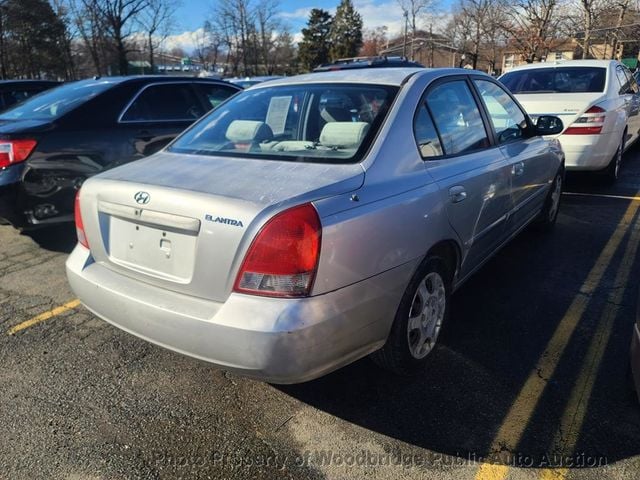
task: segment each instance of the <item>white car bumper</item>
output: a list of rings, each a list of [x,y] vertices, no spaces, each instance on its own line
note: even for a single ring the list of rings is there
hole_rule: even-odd
[[[565,155],[565,166],[567,170],[580,171],[595,171],[604,169],[608,166],[616,151],[620,141],[620,136],[616,133],[607,133],[596,135],[561,135],[558,137]]]

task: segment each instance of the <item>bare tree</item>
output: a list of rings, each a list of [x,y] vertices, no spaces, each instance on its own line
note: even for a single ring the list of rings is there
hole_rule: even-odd
[[[505,11],[508,17],[504,26],[509,35],[509,39],[518,52],[526,62],[531,63],[540,59],[548,48],[549,44],[557,35],[562,18],[557,13],[559,0],[515,0],[509,4],[505,3]]]
[[[618,43],[620,39],[620,30],[630,9],[632,6],[631,0],[619,0],[615,6],[618,10],[617,18],[613,35],[612,48],[611,59],[615,58],[616,53],[618,49]]]
[[[224,33],[229,47],[229,59],[233,58],[234,75],[237,74],[242,63],[243,75],[249,75],[250,71],[249,65],[250,55],[250,36],[255,30],[254,6],[252,0],[220,0],[212,13],[216,23]]]
[[[107,33],[115,48],[119,72],[122,76],[128,74],[128,60],[127,56],[130,51],[127,41],[134,32],[134,27],[139,20],[139,16],[145,9],[149,7],[149,0],[82,0],[86,5],[90,5],[100,16]]]
[[[174,26],[173,14],[178,5],[177,0],[148,0],[148,6],[140,11],[139,22],[146,36],[146,46],[150,66],[153,71],[155,64],[155,53],[171,32]]]
[[[579,0],[579,4],[582,10],[583,22],[582,26],[584,35],[583,34],[581,43],[582,51],[582,58],[585,59],[591,56],[590,46],[591,48],[591,38],[595,20],[598,14],[602,12],[604,6],[607,2],[607,0]]]
[[[411,39],[415,40],[419,25],[418,23],[420,19],[433,12],[437,4],[437,0],[397,0],[402,10],[404,15],[408,20],[411,31]],[[413,59],[413,47],[414,43],[412,40],[411,58]]]
[[[257,31],[259,38],[259,49],[261,56],[261,63],[265,66],[266,72],[270,76],[273,72],[272,62],[270,64],[270,54],[275,45],[276,35],[276,30],[281,27],[278,17],[278,9],[279,5],[278,0],[260,0],[255,9],[255,16],[257,24]]]

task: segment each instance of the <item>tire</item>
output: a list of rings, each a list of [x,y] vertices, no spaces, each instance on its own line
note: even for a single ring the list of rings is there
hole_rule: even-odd
[[[534,224],[536,229],[542,231],[550,231],[555,225],[559,211],[561,197],[564,177],[564,170],[562,167],[556,174],[546,199],[544,206]]]
[[[609,164],[606,168],[604,172],[604,179],[607,184],[614,184],[618,180],[619,176],[619,172],[622,161],[622,156],[624,151],[626,131],[622,137],[621,141],[614,155]]]
[[[433,351],[442,326],[449,317],[452,273],[453,269],[447,263],[445,259],[437,255],[429,255],[417,270],[404,293],[398,309],[387,341],[383,347],[371,355],[372,360],[381,367],[393,373],[403,376],[411,376],[423,371],[428,362],[429,354]]]

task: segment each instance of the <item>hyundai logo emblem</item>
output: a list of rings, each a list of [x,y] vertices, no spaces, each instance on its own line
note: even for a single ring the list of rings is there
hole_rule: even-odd
[[[142,191],[139,192],[137,192],[134,196],[135,201],[139,204],[144,205],[150,202],[150,197],[149,193]]]

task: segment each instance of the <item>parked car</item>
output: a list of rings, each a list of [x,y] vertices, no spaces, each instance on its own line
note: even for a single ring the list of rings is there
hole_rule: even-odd
[[[425,68],[420,63],[409,60],[405,57],[395,56],[379,56],[375,57],[359,57],[342,59],[329,63],[323,64],[315,68],[312,72],[320,72],[344,70],[350,69],[371,68]]]
[[[281,76],[256,76],[252,77],[234,77],[225,79],[225,80],[238,86],[244,89],[248,88],[259,83],[282,78]]]
[[[631,351],[631,370],[632,382],[639,399],[640,401],[640,304],[639,302],[636,317],[636,322],[633,329]]]
[[[147,156],[161,149],[195,120],[239,90],[236,86],[216,80],[186,78],[145,76],[99,78],[69,83],[32,98],[0,114],[0,217],[19,227],[29,227],[73,220],[74,194],[86,178],[109,168]]]
[[[384,74],[362,69],[297,76],[258,85],[242,92],[190,128],[160,153],[88,179],[77,197],[76,220],[79,242],[66,264],[70,286],[89,310],[111,323],[148,341],[246,375],[278,383],[300,382],[315,378],[375,351],[378,363],[404,375],[422,370],[447,316],[452,292],[474,273],[488,258],[532,221],[547,229],[556,222],[563,179],[563,155],[556,140],[542,137],[560,132],[562,125],[557,117],[540,117],[536,127],[503,86],[485,74],[458,69],[388,69]]]
[[[61,85],[61,82],[56,81],[38,80],[4,80],[0,82],[0,110],[4,110],[33,96],[44,91]]]
[[[557,115],[566,126],[559,139],[566,156],[566,170],[601,171],[612,182],[618,178],[623,152],[637,140],[640,130],[640,101],[638,84],[628,68],[616,60],[577,60],[557,63],[539,63],[514,68],[498,79],[508,87],[533,118],[539,115]]]

